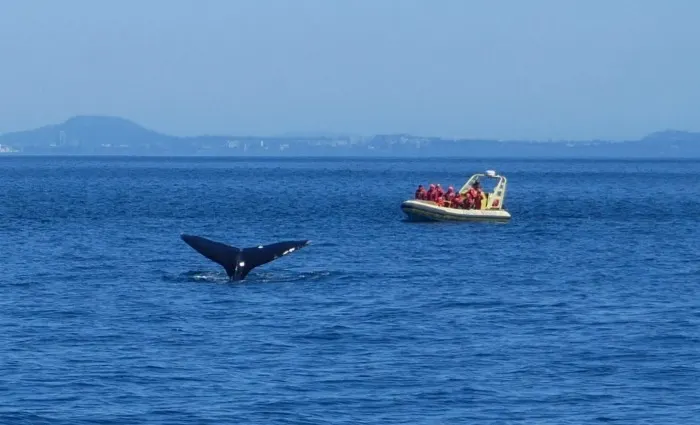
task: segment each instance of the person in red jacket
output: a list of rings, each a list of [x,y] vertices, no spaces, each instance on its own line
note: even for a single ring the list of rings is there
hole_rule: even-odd
[[[467,204],[469,205],[469,209],[481,209],[482,193],[479,181],[477,181],[472,184],[472,187],[468,190],[467,195]]]
[[[444,192],[440,184],[437,184],[436,187],[436,193],[437,191],[436,199],[437,201],[437,198],[444,197]]]
[[[418,188],[415,193],[415,199],[423,200],[426,199],[426,192],[422,184],[421,183],[418,187]]]
[[[427,189],[425,200],[433,201],[434,199],[435,190],[435,186],[434,184],[430,184],[428,191]]]
[[[445,200],[449,202],[451,202],[455,196],[456,194],[454,191],[454,190],[453,186],[449,186],[447,191],[445,194]]]
[[[460,193],[456,193],[452,200],[451,199],[451,204],[452,208],[454,208],[458,209],[463,208],[463,205],[464,199]]]

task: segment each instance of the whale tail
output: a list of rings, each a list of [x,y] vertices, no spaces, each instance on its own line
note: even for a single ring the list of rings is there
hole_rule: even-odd
[[[284,241],[267,245],[263,245],[241,249],[219,242],[214,241],[198,236],[183,234],[180,238],[195,250],[210,260],[219,264],[224,268],[229,278],[233,280],[240,280],[245,279],[249,272],[254,268],[272,261],[280,257],[300,249],[309,244],[309,240],[288,241]]]

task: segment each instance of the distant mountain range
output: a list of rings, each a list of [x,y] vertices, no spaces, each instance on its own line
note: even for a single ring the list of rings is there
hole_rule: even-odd
[[[31,130],[0,134],[0,153],[41,154],[141,155],[282,156],[387,156],[410,157],[451,157],[624,158],[700,158],[700,133],[676,131],[664,131],[653,133],[640,140],[617,142],[602,141],[572,142],[505,141],[466,139],[444,139],[436,137],[422,137],[403,134],[377,135],[369,137],[342,135],[289,134],[269,137],[255,136],[220,136],[206,135],[191,137],[178,137],[155,132],[123,118],[103,116],[76,116],[60,124],[50,125]]]

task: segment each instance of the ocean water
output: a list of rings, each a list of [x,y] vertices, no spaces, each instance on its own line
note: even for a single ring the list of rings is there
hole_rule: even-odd
[[[0,424],[203,424],[242,423],[279,424],[563,424],[608,422],[626,424],[688,424],[700,422],[700,161],[620,161],[275,159],[0,157],[0,290]],[[510,179],[505,205],[514,217],[509,223],[406,223],[398,205],[421,183],[462,184],[473,172],[496,168]],[[185,231],[241,247],[287,239],[311,239],[311,245],[252,271],[244,282],[228,282],[222,268],[192,250],[178,238]]]

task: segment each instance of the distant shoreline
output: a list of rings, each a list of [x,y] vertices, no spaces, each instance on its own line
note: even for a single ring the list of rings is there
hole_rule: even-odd
[[[590,141],[511,141],[476,139],[448,139],[400,134],[390,134],[365,137],[355,136],[281,136],[271,137],[243,136],[198,136],[186,137],[172,136],[150,130],[124,118],[100,116],[77,116],[59,124],[53,124],[31,130],[0,134],[0,157],[23,155],[84,156],[200,157],[291,158],[311,157],[320,158],[454,158],[477,159],[512,158],[567,159],[677,159],[700,158],[700,133],[669,130],[653,133],[639,140],[623,141],[594,140]]]

